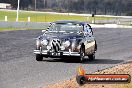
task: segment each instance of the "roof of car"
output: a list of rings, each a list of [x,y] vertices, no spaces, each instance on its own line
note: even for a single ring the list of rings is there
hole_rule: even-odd
[[[65,24],[69,23],[76,24],[85,24],[86,22],[77,21],[67,20],[62,20],[60,21],[56,21],[53,23],[60,24]]]

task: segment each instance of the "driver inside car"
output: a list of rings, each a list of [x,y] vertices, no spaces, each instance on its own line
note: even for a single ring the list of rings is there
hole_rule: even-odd
[[[86,24],[84,26],[84,34],[87,35],[92,35],[92,31],[90,27]]]

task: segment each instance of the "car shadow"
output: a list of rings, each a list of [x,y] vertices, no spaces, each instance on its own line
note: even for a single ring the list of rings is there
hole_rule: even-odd
[[[43,61],[46,62],[57,62],[70,63],[80,63],[79,60],[79,58],[77,57],[65,57],[59,58],[54,57],[50,58],[46,58],[46,60],[44,57]],[[74,58],[74,59],[73,60],[73,58]]]
[[[124,62],[124,60],[120,60],[110,59],[96,59],[93,61],[88,61],[88,60],[83,62],[83,64],[116,64]]]
[[[49,58],[45,59],[44,57],[43,61],[46,62],[56,62],[69,63],[74,63],[87,64],[116,64],[124,62],[124,60],[110,59],[100,59],[96,58],[95,60],[91,61],[89,59],[85,59],[82,63],[80,61],[79,63],[79,58],[77,57],[65,57],[63,58]]]

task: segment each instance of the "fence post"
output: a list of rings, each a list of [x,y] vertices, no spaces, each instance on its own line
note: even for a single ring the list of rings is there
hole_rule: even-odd
[[[5,16],[5,21],[7,21],[7,16]]]
[[[28,22],[30,22],[30,17],[28,17]]]

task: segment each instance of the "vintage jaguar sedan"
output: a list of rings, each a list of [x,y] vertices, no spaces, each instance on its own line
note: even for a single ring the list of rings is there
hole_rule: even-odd
[[[95,38],[94,38],[92,29],[90,25],[85,22],[73,21],[58,21],[51,23],[49,27],[46,30],[42,30],[43,34],[39,36],[36,40],[36,50],[34,50],[34,52],[36,55],[36,60],[38,61],[42,61],[44,56],[45,57],[60,56],[58,57],[66,56],[76,56],[80,58],[78,59],[80,62],[84,61],[84,57],[87,56],[90,60],[94,60],[95,58],[95,53],[97,49],[97,46]]]

